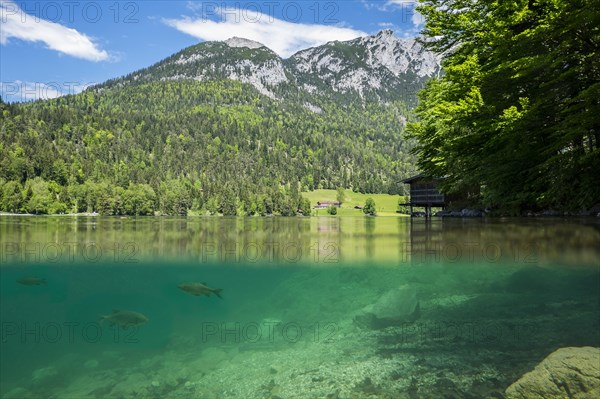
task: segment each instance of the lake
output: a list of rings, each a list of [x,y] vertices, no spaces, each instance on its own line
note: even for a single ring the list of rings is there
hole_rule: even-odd
[[[0,398],[336,398],[501,397],[506,388],[559,347],[600,345],[600,218],[434,219],[395,217],[230,218],[208,217],[153,218],[0,216]],[[195,283],[196,293],[180,288],[183,283]]]

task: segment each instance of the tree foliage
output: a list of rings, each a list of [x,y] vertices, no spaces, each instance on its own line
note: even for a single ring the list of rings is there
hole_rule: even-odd
[[[345,202],[345,191],[343,187],[338,187],[336,191],[336,199],[340,204],[340,205]]]
[[[370,216],[375,216],[376,214],[376,207],[375,202],[370,196],[368,199],[367,197],[365,204],[363,208],[363,213]]]
[[[445,190],[451,192],[465,185],[480,185],[485,204],[518,213],[526,209],[553,207],[567,209],[590,207],[600,202],[600,84],[600,0],[539,0],[495,1],[431,0],[421,2],[418,10],[426,19],[424,34],[427,47],[446,56],[443,65],[444,75],[430,81],[420,95],[420,103],[416,111],[420,121],[409,125],[410,134],[418,140],[415,150],[420,168],[429,174],[446,177]]]

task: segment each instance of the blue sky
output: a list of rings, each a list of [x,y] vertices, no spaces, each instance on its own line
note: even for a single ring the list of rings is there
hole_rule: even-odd
[[[188,46],[207,40],[225,40],[233,36],[244,37],[261,42],[285,58],[299,50],[335,40],[346,40],[375,33],[382,29],[393,29],[398,37],[414,37],[422,26],[422,19],[414,10],[414,2],[402,0],[292,1],[164,1],[81,1],[77,0],[45,1],[0,0],[0,93],[5,101],[23,101],[49,98],[80,91],[87,86],[146,67]]]

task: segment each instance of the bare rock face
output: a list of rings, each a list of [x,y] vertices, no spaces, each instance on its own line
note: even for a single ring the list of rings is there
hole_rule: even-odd
[[[235,37],[233,37],[225,41],[226,44],[231,47],[246,47],[252,49],[259,48],[265,46],[263,44],[255,41],[243,38]]]
[[[411,322],[416,320],[419,315],[419,305],[416,290],[408,285],[404,285],[389,291],[383,295],[375,302],[363,308],[359,314],[354,319],[356,323],[362,326],[375,329],[379,329],[395,325],[399,325],[405,322]]]
[[[506,390],[506,399],[551,399],[555,398],[584,399],[600,398],[600,348],[588,347],[570,347],[558,349],[547,357],[531,371],[524,375]]]

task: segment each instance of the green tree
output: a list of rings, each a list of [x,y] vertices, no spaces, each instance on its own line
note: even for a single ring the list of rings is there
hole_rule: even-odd
[[[68,169],[65,163],[62,159],[57,159],[52,165],[49,178],[55,181],[60,185],[64,185],[67,184],[69,175],[68,174]]]
[[[215,215],[218,213],[219,209],[219,202],[220,202],[219,198],[215,196],[211,196],[206,202],[205,207],[206,211],[211,215]]]
[[[233,189],[229,188],[224,191],[224,194],[221,200],[221,207],[220,212],[225,216],[236,216],[237,214],[238,203],[238,199]]]
[[[310,216],[312,211],[310,200],[307,198],[302,198],[301,200],[301,204],[300,208],[302,215],[306,216]]]
[[[184,181],[180,180],[169,180],[171,181],[161,183],[160,190],[161,205],[160,207],[162,212],[169,215],[180,215],[185,216],[187,212],[192,206],[192,189],[186,185]]]
[[[100,192],[97,201],[97,212],[102,215],[113,215],[117,213],[115,210],[115,199],[113,193],[107,188]]]
[[[54,202],[47,182],[40,177],[36,177],[35,179],[28,181],[25,188],[27,201],[25,205],[27,212],[35,214],[48,214],[50,210],[50,206]]]
[[[274,210],[274,204],[273,199],[269,196],[267,195],[263,197],[263,201],[262,202],[263,206],[262,208],[264,213],[262,213],[263,217],[265,215],[269,215],[273,214]]]
[[[23,196],[22,194],[23,188],[18,181],[9,181],[2,184],[1,196],[0,209],[7,212],[16,213],[20,212],[23,205]]]
[[[402,196],[401,196],[398,201],[398,204],[396,212],[399,213],[404,214],[408,214],[410,213],[410,209],[407,205],[403,205],[406,203],[406,198]]]
[[[124,213],[130,215],[152,215],[155,210],[155,206],[156,196],[154,191],[150,185],[146,184],[131,184],[123,194],[123,205]]]
[[[363,208],[363,213],[370,216],[375,216],[376,214],[376,208],[374,200],[370,197],[368,197]]]
[[[337,207],[333,205],[327,208],[327,213],[330,215],[337,215]]]
[[[340,204],[340,205],[345,202],[345,191],[343,187],[338,187],[336,191],[336,199]]]
[[[444,56],[444,75],[431,81],[419,95],[420,101],[416,111],[420,121],[408,125],[410,134],[418,140],[415,150],[420,168],[428,174],[445,177],[445,191],[452,192],[464,186],[481,186],[484,203],[518,213],[525,209],[538,207],[585,208],[600,202],[600,133],[596,116],[600,113],[600,69],[591,66],[600,64],[600,1],[520,0],[509,2],[467,2],[460,0],[427,0],[416,9],[426,18],[424,33],[426,46]]]

